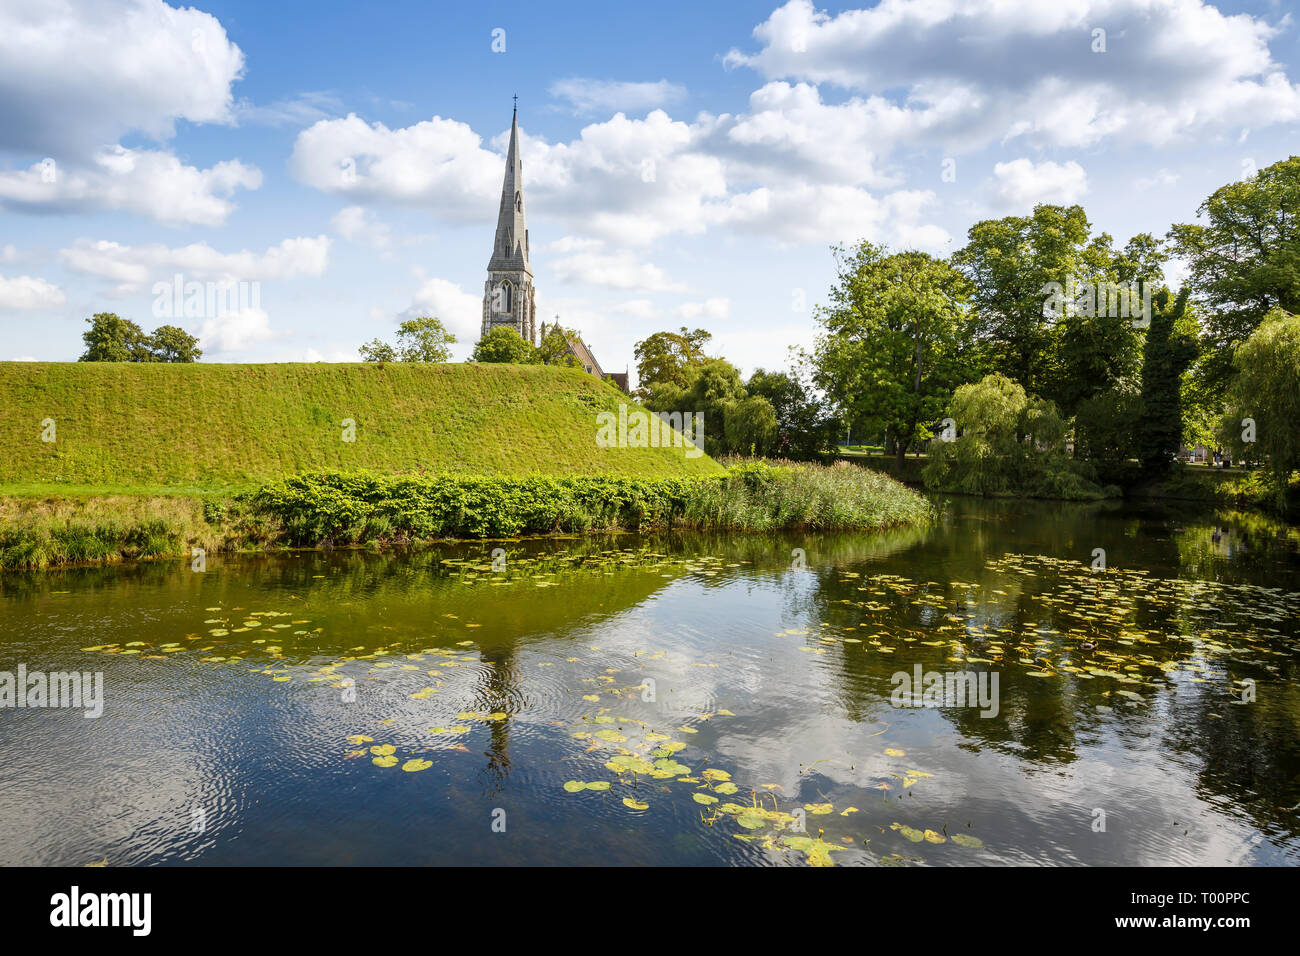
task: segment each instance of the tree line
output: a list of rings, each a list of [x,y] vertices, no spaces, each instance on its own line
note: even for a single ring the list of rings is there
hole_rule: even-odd
[[[714,412],[711,452],[825,454],[847,432],[881,446],[901,464],[906,453],[927,450],[926,483],[950,490],[1085,498],[1102,493],[1104,485],[1157,480],[1169,474],[1181,446],[1208,445],[1247,463],[1265,465],[1280,504],[1300,459],[1300,241],[1300,157],[1293,157],[1215,191],[1198,209],[1200,222],[1175,225],[1162,239],[1142,232],[1120,247],[1109,234],[1094,231],[1082,206],[1037,205],[1030,215],[983,220],[969,227],[966,245],[946,258],[864,242],[832,247],[837,276],[825,304],[815,309],[818,337],[789,373],[757,372],[745,383],[731,364],[703,353],[709,334],[702,330],[656,333],[636,346],[642,398],[654,410],[689,408]],[[1177,295],[1168,287],[1163,269],[1173,256],[1183,261],[1188,275]]]

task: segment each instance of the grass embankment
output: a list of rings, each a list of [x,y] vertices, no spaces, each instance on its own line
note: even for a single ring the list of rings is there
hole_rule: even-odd
[[[491,364],[319,363],[263,365],[0,362],[0,494],[44,494],[75,486],[82,495],[96,487],[115,490],[186,488],[190,491],[249,489],[280,476],[314,470],[498,474],[604,474],[657,477],[720,473],[720,467],[706,456],[687,458],[681,448],[599,448],[596,414],[640,407],[610,385],[578,369]],[[354,441],[345,441],[345,418],[354,422]]]
[[[436,539],[618,530],[688,529],[750,531],[786,529],[827,530],[873,530],[926,522],[933,512],[926,498],[883,475],[857,467],[742,462],[711,475],[641,478],[621,476],[540,476],[397,475],[323,472],[280,478],[254,491],[217,500],[192,498],[154,499],[153,511],[139,498],[140,518],[114,516],[109,498],[83,504],[79,516],[73,509],[29,517],[16,536],[0,528],[0,568],[45,567],[69,562],[188,553],[189,547],[226,548],[375,544]]]

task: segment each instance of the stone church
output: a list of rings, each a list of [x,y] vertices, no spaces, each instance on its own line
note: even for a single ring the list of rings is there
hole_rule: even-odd
[[[535,295],[529,252],[529,237],[526,220],[516,106],[513,116],[493,250],[487,267],[482,314],[481,337],[497,326],[513,327],[524,340],[535,346],[538,342]],[[571,351],[581,368],[598,377],[609,379],[626,392],[628,387],[628,373],[605,374],[582,338],[566,337]],[[540,334],[547,334],[544,322]]]

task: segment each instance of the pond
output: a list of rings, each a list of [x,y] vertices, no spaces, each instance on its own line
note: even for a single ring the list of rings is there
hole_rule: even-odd
[[[0,672],[24,673],[29,689],[57,671],[102,675],[102,715],[70,707],[13,706],[0,709],[0,864],[542,864],[685,865],[1294,864],[1300,861],[1300,559],[1296,531],[1242,515],[1189,515],[1153,506],[952,500],[935,527],[871,535],[592,537],[447,545],[396,552],[300,552],[271,556],[208,556],[204,570],[176,561],[0,576]]]

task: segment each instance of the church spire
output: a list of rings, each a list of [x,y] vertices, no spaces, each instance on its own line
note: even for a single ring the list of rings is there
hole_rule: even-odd
[[[482,335],[486,335],[494,326],[511,326],[527,341],[535,344],[535,294],[530,263],[528,230],[526,226],[517,114],[517,96],[513,115],[495,237],[484,293]]]
[[[523,192],[522,167],[519,151],[516,101],[514,109],[493,252],[489,265],[489,271],[522,271],[531,274]]]

